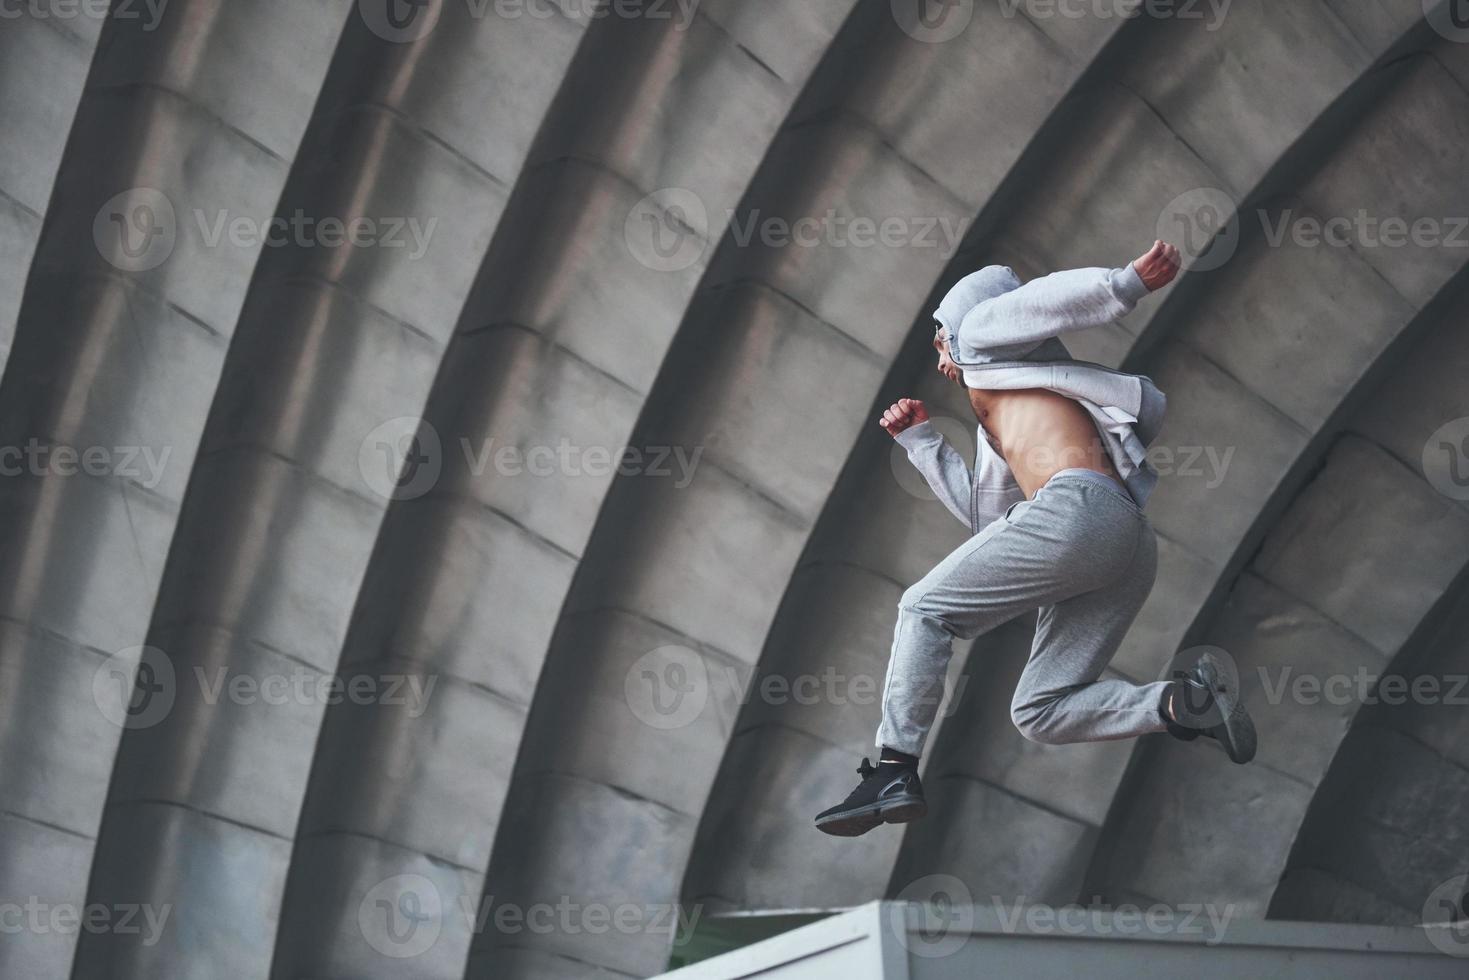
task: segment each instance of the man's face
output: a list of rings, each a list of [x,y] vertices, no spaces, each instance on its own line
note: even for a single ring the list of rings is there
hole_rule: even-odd
[[[946,339],[946,332],[941,329],[934,334],[933,345],[938,355],[937,370],[949,380],[962,386],[962,373],[952,359],[949,352]]]

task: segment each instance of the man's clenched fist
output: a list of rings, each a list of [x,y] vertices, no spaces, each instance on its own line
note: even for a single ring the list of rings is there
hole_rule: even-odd
[[[923,402],[918,400],[905,398],[895,403],[884,412],[878,423],[893,437],[912,426],[922,422],[928,421],[929,417]]]
[[[1150,291],[1157,291],[1172,282],[1179,272],[1181,261],[1179,250],[1174,246],[1159,239],[1148,252],[1134,262],[1134,266],[1140,277]]]

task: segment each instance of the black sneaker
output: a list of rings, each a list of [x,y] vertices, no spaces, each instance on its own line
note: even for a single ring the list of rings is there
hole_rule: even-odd
[[[1183,701],[1182,717],[1168,725],[1168,731],[1176,738],[1187,741],[1197,738],[1200,734],[1219,741],[1232,761],[1239,764],[1247,763],[1254,758],[1257,748],[1257,737],[1253,722],[1243,706],[1233,673],[1211,653],[1206,651],[1189,671],[1175,671],[1174,678],[1182,685]]]
[[[842,803],[818,814],[814,821],[818,830],[836,836],[853,837],[862,835],[883,823],[903,823],[926,816],[927,806],[916,768],[905,765],[874,768],[865,757],[857,770],[863,780]]]

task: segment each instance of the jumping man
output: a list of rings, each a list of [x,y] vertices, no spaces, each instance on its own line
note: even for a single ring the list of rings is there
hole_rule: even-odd
[[[1040,609],[1032,651],[1012,701],[1012,721],[1028,739],[1050,744],[1122,739],[1165,730],[1186,741],[1201,735],[1218,740],[1234,762],[1247,763],[1255,754],[1255,730],[1222,663],[1210,653],[1169,680],[1143,685],[1100,678],[1152,587],[1156,569],[1156,540],[1143,508],[1158,478],[1145,454],[1161,423],[1166,399],[1149,379],[1074,360],[1056,335],[1114,322],[1179,274],[1178,249],[1161,241],[1125,268],[1065,270],[1022,285],[1010,268],[992,265],[963,278],[947,295],[934,315],[938,371],[966,388],[980,427],[974,471],[931,425],[923,402],[904,398],[886,410],[879,424],[902,445],[940,499],[973,535],[902,596],[883,698],[877,767],[863,759],[860,784],[845,800],[815,817],[818,829],[837,836],[860,836],[880,824],[916,820],[928,811],[916,766],[936,714],[954,637],[974,638],[1029,610]]]

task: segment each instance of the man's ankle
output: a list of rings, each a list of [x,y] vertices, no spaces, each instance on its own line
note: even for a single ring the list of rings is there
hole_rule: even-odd
[[[902,752],[883,745],[879,758],[879,766],[900,766],[916,768],[918,761],[918,756]]]

